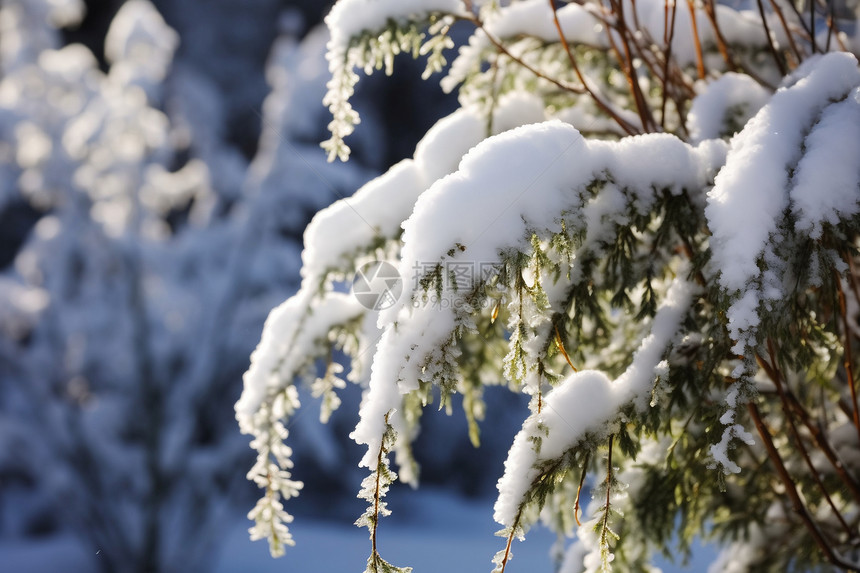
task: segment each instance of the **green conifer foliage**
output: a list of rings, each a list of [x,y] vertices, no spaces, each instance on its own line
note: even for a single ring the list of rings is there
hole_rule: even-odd
[[[479,445],[485,389],[493,384],[531,395],[530,413],[511,447],[493,514],[506,541],[493,560],[496,572],[505,572],[519,538],[539,521],[572,541],[559,565],[563,571],[648,571],[653,553],[687,556],[694,537],[714,537],[726,547],[715,567],[734,571],[857,568],[860,561],[860,410],[856,396],[860,299],[857,263],[860,221],[860,67],[831,8],[774,2],[752,13],[709,1],[678,4],[653,0],[595,2],[414,0],[406,2],[340,0],[330,17],[332,139],[323,144],[333,157],[347,158],[346,138],[358,121],[347,101],[358,78],[354,68],[390,70],[396,53],[428,54],[428,73],[441,69],[450,26],[470,24],[475,32],[448,68],[442,87],[459,90],[461,108],[432,129],[409,159],[316,218],[307,231],[302,291],[273,312],[246,378],[236,415],[270,472],[252,472],[275,510],[258,511],[256,534],[283,542],[285,531],[268,522],[284,514],[273,502],[298,492],[271,479],[290,467],[289,457],[269,440],[298,405],[278,406],[302,378],[325,398],[324,417],[336,406],[343,383],[330,359],[335,348],[353,358],[346,379],[363,385],[365,394],[353,439],[368,448],[361,464],[370,471],[360,494],[369,508],[357,523],[369,528],[373,545],[367,571],[402,571],[382,560],[375,548],[385,491],[398,476],[389,467],[392,454],[401,481],[418,484],[418,468],[411,451],[424,407],[437,400],[450,411],[450,395],[461,392],[472,444]],[[399,269],[404,292],[390,308],[366,309],[336,288],[367,261],[386,261]],[[459,279],[464,264],[474,270],[465,282]],[[316,380],[315,359],[326,375]]]

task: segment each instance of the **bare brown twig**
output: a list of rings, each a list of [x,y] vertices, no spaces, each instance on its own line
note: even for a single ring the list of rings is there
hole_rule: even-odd
[[[760,16],[765,33],[772,56],[782,76],[786,75],[787,71],[783,62],[774,44],[774,40],[771,34],[770,28],[767,20],[762,0],[757,0]]]
[[[586,454],[577,491],[574,507],[574,517],[578,526],[582,525],[579,518],[580,504],[580,498],[587,472],[590,455]]]
[[[566,53],[574,71],[585,90],[591,97],[597,106],[614,120],[628,135],[632,135],[638,132],[638,130],[618,114],[595,93],[588,84],[577,63],[561,27],[553,0],[549,0],[550,5],[553,15],[554,23],[561,43]]]
[[[706,75],[701,42],[699,38],[696,11],[693,0],[686,0],[690,11],[691,19],[692,33],[694,41],[697,63],[697,71],[699,79],[705,79]]]
[[[856,380],[854,374],[851,338],[851,332],[849,326],[846,308],[846,304],[844,292],[841,283],[841,277],[834,270],[834,282],[836,286],[845,340],[844,345],[844,360],[843,362],[851,395],[852,403],[853,423],[856,429],[858,437],[858,442],[860,442],[860,407],[857,399]]]
[[[718,23],[715,4],[714,0],[705,0],[704,5],[706,14],[714,30],[717,43],[718,49],[726,64],[729,71],[734,71],[738,68],[731,55]]]
[[[762,357],[757,355],[757,361],[761,365],[775,385],[781,402],[784,415],[795,443],[814,481],[842,527],[850,537],[855,534],[851,528],[846,522],[842,514],[833,501],[811,459],[795,423],[794,419],[783,384],[783,378],[776,360],[775,346],[772,340],[768,339],[767,344],[771,364],[766,363]]]
[[[803,57],[794,39],[793,34],[786,20],[783,12],[776,0],[770,0],[770,3],[780,22],[787,37],[791,50],[795,57],[798,65],[802,62]]]
[[[521,507],[517,514],[506,543],[505,552],[500,567],[500,573],[504,573],[511,554],[511,546],[517,530],[521,516],[523,508]]]
[[[772,436],[763,421],[759,410],[754,402],[749,402],[747,407],[767,451],[768,456],[784,486],[785,492],[791,502],[796,513],[800,518],[803,524],[830,563],[848,570],[854,570],[853,565],[842,560],[836,553],[827,539],[813,520],[797,490],[796,486],[773,442]]]
[[[617,17],[617,26],[624,51],[624,59],[621,63],[633,97],[643,128],[647,131],[656,131],[656,126],[650,108],[645,99],[640,87],[629,40],[630,30],[627,24],[624,8],[619,0],[609,0]],[[632,5],[635,18],[635,4]]]
[[[663,81],[664,82],[661,105],[661,111],[660,115],[661,121],[661,127],[665,128],[667,98],[669,90],[669,70],[672,57],[672,46],[674,37],[677,9],[677,3],[673,1],[671,4],[671,13],[669,9],[669,0],[664,0],[664,43],[665,47],[664,56]]]
[[[548,82],[565,91],[578,94],[586,93],[585,89],[565,83],[545,74],[524,61],[523,59],[512,54],[502,42],[487,31],[482,21],[475,16],[468,17],[460,15],[455,17],[469,22],[484,31],[487,38],[498,51],[539,78]]]

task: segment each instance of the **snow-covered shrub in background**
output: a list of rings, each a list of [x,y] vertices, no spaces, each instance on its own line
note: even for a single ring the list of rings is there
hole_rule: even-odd
[[[78,533],[106,571],[202,571],[245,483],[238,469],[250,456],[228,415],[253,343],[269,308],[296,288],[300,233],[310,215],[369,178],[370,172],[358,165],[330,165],[310,134],[325,130],[325,31],[315,32],[302,43],[286,34],[273,47],[267,72],[272,90],[260,113],[264,131],[251,164],[227,141],[223,97],[197,69],[172,62],[181,40],[147,0],[130,0],[121,7],[105,37],[106,72],[87,48],[76,44],[64,46],[58,28],[81,19],[84,3],[70,0],[9,0],[0,4],[0,217],[9,222],[19,210],[33,221],[32,231],[19,233],[0,276],[0,535],[27,535],[32,529],[60,527]],[[314,458],[315,442],[299,448]]]
[[[323,146],[332,158],[349,156],[345,140],[360,119],[349,103],[359,71],[392,70],[392,59],[401,51],[428,55],[428,74],[441,68],[451,26],[471,24],[475,31],[449,68],[442,87],[459,90],[460,110],[436,123],[408,159],[316,216],[305,232],[301,290],[271,313],[248,372],[235,415],[259,456],[249,475],[266,493],[252,512],[252,538],[268,538],[274,556],[291,543],[283,501],[298,494],[285,428],[300,406],[295,382],[303,381],[336,408],[338,391],[350,380],[365,388],[358,425],[350,436],[368,449],[360,464],[370,471],[359,495],[370,503],[358,524],[369,528],[372,544],[366,571],[407,571],[384,562],[377,550],[378,519],[388,513],[383,496],[395,479],[416,485],[419,470],[411,452],[424,408],[435,401],[450,409],[452,395],[460,392],[473,443],[478,443],[485,388],[498,384],[531,396],[531,410],[510,450],[493,515],[508,542],[494,559],[497,572],[506,570],[513,540],[540,520],[563,537],[577,537],[558,562],[563,571],[647,571],[653,551],[668,552],[674,538],[684,553],[695,535],[719,538],[727,546],[715,569],[747,570],[828,567],[857,568],[860,563],[860,408],[856,397],[860,296],[856,266],[860,217],[860,71],[847,30],[854,28],[819,3],[801,10],[783,1],[741,10],[708,0],[700,4],[653,0],[568,3],[435,0],[340,0],[328,15],[331,137]],[[405,290],[393,306],[376,313],[342,292],[341,283],[373,259],[397,265]],[[352,360],[346,371],[330,358],[340,350]]]

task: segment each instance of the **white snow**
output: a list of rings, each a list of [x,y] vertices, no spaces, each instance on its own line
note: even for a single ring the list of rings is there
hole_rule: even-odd
[[[520,2],[513,3],[501,10],[492,14],[492,18],[485,23],[485,27],[490,34],[499,39],[510,38],[520,35],[534,36],[547,42],[554,42],[559,40],[552,12],[545,0],[525,0]],[[561,6],[556,12],[565,38],[597,47],[607,46],[601,23],[585,7],[574,3]]]
[[[711,243],[714,267],[720,271],[720,283],[727,292],[737,297],[729,313],[730,336],[738,343],[734,351],[741,355],[754,336],[757,319],[754,314],[760,302],[781,297],[780,267],[771,250],[784,211],[789,207],[789,169],[801,159],[801,146],[807,130],[821,111],[834,100],[842,99],[860,83],[860,71],[854,56],[842,52],[809,59],[795,71],[788,86],[779,90],[765,107],[732,140],[725,167],[717,175],[714,187],[709,194],[706,214],[713,237]],[[763,259],[770,272],[761,272],[759,264]],[[836,207],[839,202],[825,201],[826,205]],[[810,217],[825,210],[818,208]],[[817,193],[822,189],[819,181]]]
[[[453,14],[462,14],[467,11],[461,0],[339,0],[332,8],[325,20],[331,32],[330,50],[346,50],[351,38],[365,31],[376,31],[385,27],[389,20],[401,20],[435,12],[441,12]]]
[[[292,378],[307,368],[309,357],[317,355],[313,350],[321,341],[326,342],[332,325],[344,323],[366,311],[353,296],[343,293],[329,292],[323,299],[313,300],[308,296],[314,291],[306,291],[289,299],[271,312],[265,324],[259,345],[252,355],[250,367],[243,377],[244,390],[235,407],[237,419],[242,433],[254,433],[254,416],[269,392],[291,384]]]
[[[540,123],[546,119],[543,100],[534,93],[522,91],[513,91],[505,94],[500,97],[493,111],[493,129],[495,133],[501,133],[520,126],[535,123]]]
[[[305,230],[302,275],[312,289],[316,289],[327,270],[349,264],[353,250],[373,242],[374,236],[393,240],[400,232],[400,226],[412,210],[418,196],[434,181],[455,170],[463,154],[485,137],[483,120],[473,111],[460,109],[435,124],[417,145],[414,159],[403,160],[384,174],[364,185],[351,197],[338,202],[319,212]]]
[[[576,198],[567,198],[568,181],[593,177],[594,169],[584,157],[588,144],[574,128],[556,121],[522,127],[496,136],[481,143],[464,157],[457,172],[438,181],[417,200],[412,216],[404,222],[403,247],[401,255],[401,272],[410,270],[414,262],[435,262],[457,242],[467,247],[462,256],[472,261],[496,261],[499,250],[520,242],[519,233],[511,233],[512,229],[528,226],[543,227],[569,203],[576,205]],[[380,316],[380,325],[394,322],[400,308],[393,308]]]
[[[738,113],[734,119],[742,126],[764,106],[771,97],[770,91],[745,74],[729,72],[709,84],[698,82],[699,93],[693,100],[687,121],[691,141],[698,142],[708,139],[723,137],[728,113]]]
[[[860,88],[855,88],[843,101],[832,105],[825,109],[819,121],[806,138],[807,152],[799,162],[793,179],[794,185],[791,191],[793,210],[797,218],[796,226],[798,230],[809,232],[810,237],[816,239],[821,237],[823,223],[835,224],[841,218],[846,218],[857,214],[860,197],[860,100]]]
[[[168,27],[154,6],[147,0],[129,0],[123,4],[112,21],[105,39],[105,57],[111,64],[130,59],[141,61],[167,53],[170,57],[178,42],[178,35]]]

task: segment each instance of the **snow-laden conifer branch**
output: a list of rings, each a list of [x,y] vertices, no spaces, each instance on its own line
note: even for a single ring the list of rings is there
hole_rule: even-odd
[[[290,448],[285,444],[288,434],[286,423],[300,406],[297,389],[292,383],[294,377],[303,376],[314,379],[314,358],[325,353],[335,342],[329,335],[337,325],[360,319],[364,310],[352,296],[331,292],[319,301],[306,301],[307,294],[291,298],[271,313],[266,322],[261,343],[252,356],[251,365],[245,376],[245,390],[236,405],[236,415],[241,432],[255,436],[250,446],[257,451],[257,461],[247,476],[266,492],[248,516],[256,524],[251,530],[252,539],[268,539],[272,555],[279,556],[284,553],[284,544],[293,545],[286,523],[292,522],[292,518],[283,508],[282,501],[297,496],[303,484],[292,480],[289,471],[292,465]]]
[[[338,404],[337,389],[343,386],[336,372],[341,367],[330,362],[331,348],[343,349],[352,360],[348,380],[366,384],[368,366],[379,337],[374,313],[369,313],[351,296],[333,291],[334,283],[347,281],[364,262],[387,259],[397,264],[402,221],[408,218],[418,197],[435,181],[455,170],[462,156],[486,135],[483,117],[471,109],[464,108],[439,121],[418,144],[413,158],[403,161],[381,176],[369,182],[350,197],[337,202],[316,215],[305,231],[301,290],[272,312],[244,379],[244,390],[236,406],[236,416],[243,433],[268,436],[272,427],[288,423],[288,417],[273,416],[273,401],[290,390],[297,378],[311,384],[312,392],[324,394],[322,416]],[[408,445],[415,436],[419,417],[403,418],[405,400],[418,404],[427,403],[426,388],[410,397],[396,396],[389,404],[391,422],[399,435],[411,438],[398,440],[394,449],[402,478],[414,482],[417,477]],[[534,112],[532,99],[522,98],[510,101],[498,109],[497,127],[514,126],[528,118],[542,119],[544,114]],[[479,393],[472,391],[469,413],[473,419],[481,414]],[[315,367],[321,360],[326,364],[326,377],[316,379]],[[405,279],[413,272],[407,268],[401,276]],[[269,442],[256,439],[254,443],[261,446]],[[262,458],[269,456],[255,446]]]
[[[726,395],[727,409],[721,421],[726,427],[721,441],[711,449],[715,459],[727,472],[738,473],[741,467],[727,458],[726,450],[736,437],[750,444],[753,438],[735,420],[736,407],[755,392],[748,379],[756,371],[754,354],[766,337],[786,330],[786,317],[798,318],[791,309],[801,289],[832,282],[829,269],[836,269],[840,274],[847,269],[839,251],[821,241],[823,229],[854,218],[858,211],[857,190],[860,186],[860,169],[840,151],[854,148],[860,141],[856,122],[860,106],[857,97],[860,74],[855,57],[839,53],[811,58],[786,79],[785,84],[731,142],[726,165],[717,176],[713,190],[709,193],[706,214],[712,237],[713,264],[727,303],[728,332],[735,344],[731,350],[743,359],[730,375],[739,380]],[[809,265],[801,271],[792,261],[798,250],[809,253]],[[833,174],[822,181],[820,173]]]
[[[383,499],[391,485],[397,478],[397,474],[390,469],[388,455],[395,440],[394,432],[391,426],[387,426],[385,435],[380,446],[376,461],[375,469],[362,481],[362,489],[357,496],[368,502],[369,506],[363,515],[355,522],[356,526],[368,528],[372,546],[365,573],[410,573],[413,569],[409,567],[400,568],[392,565],[380,557],[377,542],[377,533],[380,518],[391,514],[386,503]]]
[[[335,203],[317,214],[306,229],[302,272],[304,288],[321,289],[331,274],[342,277],[355,271],[361,256],[379,249],[384,253],[389,243],[397,240],[402,232],[401,223],[409,216],[419,195],[438,179],[454,171],[463,155],[486,136],[483,119],[471,109],[463,108],[437,122],[417,144],[413,158],[401,161],[384,174],[363,186],[353,196]]]
[[[483,137],[483,122],[477,115],[462,109],[433,127],[417,146],[414,159],[405,160],[384,175],[368,183],[352,196],[320,212],[306,229],[302,289],[271,313],[244,380],[244,390],[235,408],[241,431],[255,436],[252,446],[258,453],[257,465],[248,475],[267,491],[259,503],[268,506],[278,503],[278,488],[269,483],[278,472],[269,471],[273,460],[281,472],[291,466],[289,448],[278,450],[271,441],[283,442],[286,436],[284,428],[293,412],[299,405],[293,384],[298,378],[310,383],[314,392],[324,394],[323,417],[339,403],[336,391],[342,384],[336,375],[340,365],[330,363],[332,346],[343,350],[353,359],[348,377],[355,382],[362,382],[378,335],[372,321],[363,319],[367,311],[351,296],[333,291],[332,282],[345,280],[363,261],[395,256],[401,221],[408,217],[418,196],[430,183],[454,170],[461,156]],[[279,530],[278,517],[288,517],[278,506],[264,514],[257,510],[252,518],[257,519],[256,536],[268,536],[274,552],[280,554],[286,530]],[[324,379],[316,379],[315,365],[320,360],[329,360]]]
[[[360,77],[354,71],[358,68],[369,74],[384,67],[386,74],[392,75],[394,57],[401,52],[411,53],[415,57],[428,53],[427,74],[440,70],[446,64],[441,51],[454,46],[447,34],[447,29],[451,23],[450,16],[466,12],[461,0],[340,0],[325,19],[331,33],[327,57],[332,75],[323,103],[329,107],[333,119],[329,126],[332,137],[322,144],[332,162],[336,158],[345,161],[349,155],[349,149],[344,140],[359,122],[359,116],[348,102]],[[429,26],[431,36],[427,41],[421,29]]]
[[[405,222],[400,264],[401,275],[407,275],[425,260],[449,264],[473,261],[487,263],[488,275],[473,285],[473,292],[458,292],[456,283],[436,283],[437,298],[461,302],[445,310],[425,303],[425,287],[409,284],[400,302],[380,314],[379,326],[384,329],[373,363],[368,398],[362,405],[361,419],[352,437],[368,447],[368,456],[376,455],[383,430],[383,421],[390,410],[397,408],[401,395],[416,390],[421,382],[457,385],[457,367],[451,361],[459,339],[474,326],[474,309],[469,298],[496,274],[505,261],[505,253],[532,251],[531,237],[535,234],[548,240],[563,229],[578,243],[569,253],[569,269],[542,279],[546,308],[532,308],[527,323],[515,328],[528,331],[527,340],[511,339],[526,353],[524,373],[534,374],[551,334],[550,315],[567,310],[562,307],[570,285],[593,279],[580,265],[580,260],[601,255],[617,224],[652,210],[662,189],[679,196],[686,188],[700,194],[722,161],[724,147],[716,142],[695,149],[668,135],[643,136],[612,143],[586,140],[572,127],[559,121],[523,127],[492,138],[472,150],[464,159],[457,173],[440,181],[419,198],[412,216]],[[520,266],[507,274],[506,290],[514,291],[524,269]],[[532,377],[531,393],[538,390]]]
[[[782,280],[785,268],[778,260],[774,241],[791,230],[780,228],[789,208],[801,216],[799,226],[820,235],[820,226],[844,210],[850,215],[856,212],[856,198],[846,192],[856,183],[856,169],[831,154],[845,137],[857,136],[849,121],[856,117],[856,98],[852,96],[843,104],[833,104],[846,99],[860,81],[860,70],[854,57],[848,54],[833,54],[809,60],[788,79],[787,83],[732,141],[725,168],[721,170],[709,195],[707,214],[709,227],[713,235],[712,249],[720,283],[734,301],[729,316],[731,337],[738,342],[734,350],[738,355],[755,346],[758,306],[779,300],[785,296]],[[809,181],[811,170],[833,168],[836,180],[817,181],[814,191]],[[829,137],[834,118],[841,117],[848,124]],[[821,184],[835,188],[832,193],[821,193]]]
[[[786,13],[758,14],[711,3],[698,10],[691,1],[670,6],[661,0],[566,5],[557,10],[543,0],[499,4],[429,1],[373,4],[342,0],[328,18],[333,30],[328,56],[334,75],[327,100],[335,117],[328,147],[331,156],[346,153],[342,141],[357,119],[348,103],[358,68],[390,68],[396,52],[421,50],[422,26],[431,25],[425,50],[442,50],[451,14],[477,26],[443,83],[447,90],[459,86],[462,109],[433,128],[414,156],[315,218],[306,235],[302,289],[295,299],[298,331],[319,335],[327,326],[368,342],[372,366],[350,376],[368,382],[353,439],[368,448],[360,464],[372,471],[364,485],[373,490],[372,538],[384,488],[394,479],[387,456],[394,453],[401,480],[416,484],[418,471],[410,452],[423,410],[439,393],[444,406],[453,392],[462,392],[472,440],[476,444],[484,387],[501,381],[533,396],[530,416],[516,439],[500,483],[496,514],[510,540],[536,521],[535,506],[559,506],[543,519],[568,534],[576,517],[558,515],[579,496],[570,475],[583,479],[600,443],[612,443],[601,500],[595,499],[568,563],[607,569],[612,562],[645,567],[651,546],[671,539],[681,512],[685,545],[697,524],[721,514],[716,495],[688,505],[674,497],[645,513],[625,492],[655,491],[665,481],[685,498],[726,486],[733,472],[765,455],[746,430],[743,403],[763,388],[757,407],[770,416],[769,387],[753,377],[762,339],[773,338],[787,389],[815,379],[837,403],[854,387],[837,370],[844,342],[847,377],[855,364],[849,332],[855,329],[851,297],[840,307],[856,278],[848,275],[858,236],[857,165],[858,73],[856,58],[846,54],[807,58],[814,39],[801,36]],[[396,263],[406,291],[394,306],[350,323],[326,319],[326,305],[339,297],[332,290],[363,262],[375,259]],[[291,387],[302,363],[281,346],[265,368],[246,380],[245,415],[270,406],[272,398]],[[729,508],[762,517],[774,493],[762,468],[735,483],[743,494],[720,497]],[[796,425],[822,448],[840,480],[854,483],[826,436],[806,422]],[[805,393],[778,404],[786,415],[810,421]],[[328,356],[335,335],[303,345],[308,363]],[[808,516],[851,502],[825,490],[830,506],[808,499]],[[336,401],[337,380],[329,375],[315,386]],[[276,346],[274,335],[264,336],[255,365]],[[472,265],[471,282],[458,283],[453,268]],[[623,133],[657,128],[671,132],[624,138]],[[783,81],[774,64],[800,66]],[[494,560],[502,569],[510,556],[509,545]],[[767,501],[744,509],[744,496]],[[609,520],[620,506],[633,516]],[[618,141],[586,140],[582,134],[607,136]],[[720,523],[721,534],[738,530]],[[834,174],[822,185],[820,172]]]
[[[621,376],[613,381],[600,371],[585,370],[572,374],[560,383],[545,397],[543,410],[530,416],[515,439],[505,463],[505,472],[498,484],[499,494],[495,507],[494,519],[500,524],[509,527],[523,506],[534,495],[542,467],[582,445],[587,435],[592,443],[598,442],[607,436],[624,406],[631,403],[640,412],[650,407],[651,390],[658,376],[659,368],[676,337],[693,300],[696,288],[684,278],[683,268],[669,289],[665,301],[658,310],[650,326],[650,333],[644,337],[630,364]]]

